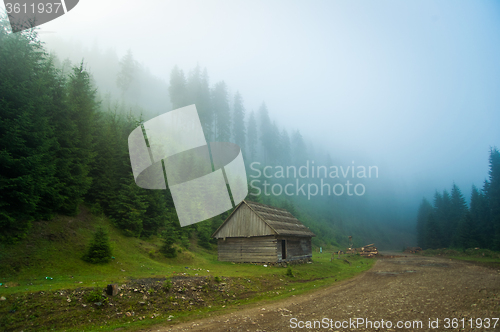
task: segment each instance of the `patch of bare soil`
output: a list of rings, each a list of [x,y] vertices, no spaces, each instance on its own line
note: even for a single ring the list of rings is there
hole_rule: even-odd
[[[372,269],[354,278],[314,292],[289,298],[285,300],[269,304],[249,306],[235,312],[170,326],[154,326],[143,331],[279,331],[301,331],[305,330],[324,331],[500,331],[500,320],[494,328],[495,318],[500,318],[500,270],[474,263],[437,257],[426,257],[410,254],[403,256],[388,253],[379,259]],[[398,322],[413,324],[411,328],[397,328]],[[364,319],[364,323],[353,328],[352,321],[358,319]],[[375,328],[379,322],[383,319],[385,323],[384,327]],[[434,324],[437,328],[429,328],[429,320]],[[314,320],[324,324],[314,326]],[[458,322],[458,328],[453,328],[453,322]],[[373,325],[364,325],[368,319]],[[344,327],[339,325],[335,326],[336,321],[342,323]],[[324,317],[329,322],[326,327]],[[422,322],[421,327],[415,322]],[[388,321],[392,326],[388,328]],[[484,327],[489,323],[489,328]]]

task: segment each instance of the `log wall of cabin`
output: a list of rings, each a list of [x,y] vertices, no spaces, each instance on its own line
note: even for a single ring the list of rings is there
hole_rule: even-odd
[[[286,260],[303,259],[312,257],[312,246],[310,237],[278,237],[277,242],[277,255],[278,261],[282,261],[282,240],[286,240]]]
[[[277,262],[277,256],[276,252],[277,244],[277,239],[273,236],[265,236],[263,237],[247,237],[225,238],[227,239],[219,238],[218,241],[218,261],[244,262]]]

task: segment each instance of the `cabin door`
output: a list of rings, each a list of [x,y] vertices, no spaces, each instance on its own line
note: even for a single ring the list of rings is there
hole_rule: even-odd
[[[281,246],[282,258],[283,260],[286,259],[286,240],[281,240]]]

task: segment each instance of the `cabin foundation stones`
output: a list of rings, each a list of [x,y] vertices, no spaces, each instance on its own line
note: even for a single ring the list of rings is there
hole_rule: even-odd
[[[306,262],[311,260],[312,254],[311,238],[315,235],[289,212],[285,210],[250,201],[243,200],[233,212],[214,233],[212,237],[218,239],[218,261],[224,261],[254,263],[285,264]]]

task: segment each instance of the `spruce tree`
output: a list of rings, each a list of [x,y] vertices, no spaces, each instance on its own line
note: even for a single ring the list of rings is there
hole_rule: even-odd
[[[96,89],[92,86],[89,73],[83,67],[83,63],[78,67],[74,67],[67,86],[68,94],[68,107],[64,114],[59,114],[59,119],[55,119],[57,126],[57,136],[60,147],[58,153],[58,170],[57,175],[62,185],[60,191],[64,198],[59,211],[66,214],[75,214],[79,206],[91,185],[92,179],[89,175],[91,166],[95,155],[95,144],[94,131],[99,104],[96,100]]]
[[[280,152],[280,163],[284,166],[290,165],[291,163],[292,152],[290,139],[286,129],[283,129],[280,135],[280,142],[279,146]]]
[[[261,144],[262,148],[263,158],[265,162],[269,162],[271,157],[272,149],[271,145],[273,144],[272,139],[272,124],[270,119],[268,109],[264,102],[259,109],[259,131]]]
[[[249,115],[248,123],[247,128],[248,128],[247,133],[247,154],[250,158],[250,162],[256,161],[255,160],[257,156],[257,144],[258,140],[257,139],[258,135],[257,130],[257,124],[253,110]]]
[[[453,184],[451,192],[450,205],[450,211],[449,222],[447,226],[447,230],[451,235],[453,237],[457,229],[459,223],[468,211],[467,203],[460,190],[456,184]]]
[[[213,118],[210,93],[208,73],[205,68],[202,74],[199,64],[190,73],[187,82],[187,91],[186,91],[188,99],[187,104],[195,104],[198,112],[199,116],[205,135],[207,142],[214,141],[212,134],[212,126]]]
[[[103,228],[98,228],[95,232],[87,250],[82,259],[87,262],[95,264],[100,263],[106,263],[110,261],[112,256],[112,252],[108,234]]]
[[[426,246],[425,249],[437,249],[442,247],[442,237],[440,229],[436,220],[433,213],[430,213],[427,218],[427,221],[425,227],[425,237],[424,242]]]
[[[234,97],[233,110],[233,131],[232,129],[234,143],[236,143],[244,152],[245,148],[245,140],[246,136],[245,123],[245,111],[242,98],[239,92],[237,92]]]
[[[138,66],[137,61],[133,57],[132,51],[129,49],[125,55],[120,61],[119,64],[120,70],[117,75],[116,83],[122,94],[122,98],[132,95],[136,97],[140,94],[140,85],[134,85],[134,89],[131,89],[133,83],[137,76]]]
[[[500,154],[499,150],[495,147],[490,149],[489,164],[489,182],[486,193],[488,198],[489,203],[491,223],[493,227],[494,232],[493,247],[496,250],[500,250]]]
[[[307,160],[307,152],[305,143],[302,136],[299,131],[300,130],[297,130],[292,133],[291,141],[292,149],[292,160],[294,164],[294,165],[299,166],[305,164]]]
[[[476,226],[478,233],[479,246],[483,248],[492,248],[492,243],[494,232],[493,227],[490,221],[490,216],[489,203],[484,193],[481,191],[479,191],[473,184],[471,193],[470,212],[472,220]]]
[[[475,224],[469,212],[466,212],[463,217],[460,221],[456,232],[454,236],[453,242],[455,247],[465,250],[465,249],[472,248],[479,246],[479,235],[477,229],[477,224]]]
[[[189,105],[188,97],[187,84],[186,79],[182,70],[181,71],[176,65],[171,72],[170,80],[169,93],[173,109],[177,109]]]
[[[172,223],[168,223],[166,229],[162,232],[163,244],[160,249],[160,252],[164,254],[166,258],[174,258],[177,256],[177,252],[175,248],[173,245],[176,241],[178,238],[178,234],[174,227]]]
[[[433,208],[431,204],[426,200],[428,199],[423,198],[418,211],[417,220],[417,245],[422,248],[427,248],[425,241],[426,237],[426,225],[429,218],[429,215],[433,213]]]
[[[228,95],[226,82],[222,81],[217,83],[212,91],[212,105],[214,112],[214,118],[215,140],[219,142],[229,142],[231,137],[231,120],[230,109],[228,101]]]
[[[442,194],[436,192],[435,197],[435,202],[434,206],[435,210],[435,220],[438,227],[442,236],[441,246],[446,247],[450,246],[453,234],[451,230],[451,224],[452,226],[451,217],[451,199],[449,194],[445,189]]]

